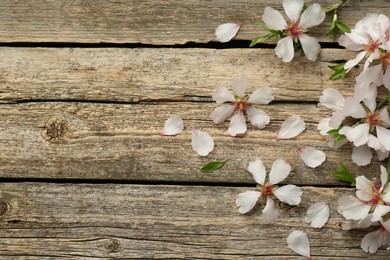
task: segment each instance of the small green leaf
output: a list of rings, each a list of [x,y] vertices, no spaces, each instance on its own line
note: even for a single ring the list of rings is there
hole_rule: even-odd
[[[345,24],[341,22],[337,21],[336,24],[337,28],[339,29],[345,33],[350,33],[351,31],[349,27]]]
[[[271,33],[263,36],[261,36],[256,38],[252,40],[251,44],[250,42],[250,47],[252,47],[257,44],[261,42],[271,38],[275,36],[275,35]]]
[[[343,69],[335,71],[330,77],[331,80],[334,80],[345,77],[346,73],[346,71],[343,67]]]
[[[332,129],[333,130],[330,130],[326,133],[330,135],[338,134],[338,131],[340,130],[336,129]]]
[[[355,180],[355,179],[350,173],[347,169],[344,163],[340,162],[340,164],[338,170],[332,173],[332,174],[336,179],[340,181],[347,182],[353,187],[356,185]]]
[[[334,141],[334,145],[336,145],[342,141],[344,141],[346,138],[346,136],[338,134],[337,135],[336,137],[335,135]]]
[[[217,161],[212,161],[214,162],[210,162],[206,164],[206,165],[201,168],[201,172],[206,173],[210,173],[215,171],[219,169],[225,165],[226,161],[221,161],[223,162]]]

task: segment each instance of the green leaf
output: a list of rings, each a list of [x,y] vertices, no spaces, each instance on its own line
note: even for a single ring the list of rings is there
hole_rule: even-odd
[[[336,24],[337,28],[339,29],[345,33],[350,33],[351,31],[349,27],[345,24],[341,22],[337,21]]]
[[[339,130],[340,129],[333,129],[331,130],[330,130],[326,133],[330,135],[338,134]]]
[[[275,35],[271,33],[263,36],[261,36],[256,38],[252,40],[251,44],[250,42],[250,47],[252,47],[257,44],[261,42],[271,38],[275,36]]]
[[[332,174],[336,179],[340,181],[347,182],[353,187],[356,185],[355,180],[355,179],[350,173],[347,169],[344,163],[342,162],[341,161],[338,170],[332,173]]]
[[[334,145],[336,145],[342,141],[346,139],[346,136],[338,134],[337,135],[336,137],[335,135],[334,141]]]
[[[201,172],[206,173],[210,173],[215,171],[223,167],[226,162],[227,161],[213,161],[208,163],[204,166],[201,168]]]
[[[346,74],[347,71],[344,68],[337,70],[333,68],[330,68],[336,71],[330,76],[331,81],[332,80],[335,80],[340,78],[344,78]]]

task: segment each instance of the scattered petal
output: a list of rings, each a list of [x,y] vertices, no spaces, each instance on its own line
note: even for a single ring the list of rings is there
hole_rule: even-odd
[[[184,124],[182,118],[178,115],[171,115],[167,120],[165,123],[163,131],[162,130],[161,135],[168,136],[176,135],[180,133],[184,130]]]
[[[321,228],[325,225],[329,218],[329,206],[324,202],[320,202],[312,205],[308,208],[305,219],[306,223],[311,223],[311,226],[315,228]]]
[[[326,157],[325,153],[321,151],[311,147],[308,147],[304,148],[300,148],[298,149],[301,158],[308,167],[315,168],[319,166],[325,161]]]
[[[288,247],[296,253],[310,259],[310,245],[309,240],[306,234],[306,233],[296,230],[289,234],[289,235],[287,239]]]
[[[356,165],[361,166],[365,166],[371,163],[371,162],[373,155],[369,146],[365,145],[361,145],[363,146],[355,147],[353,149],[352,156],[352,160]]]
[[[274,190],[273,193],[279,200],[286,203],[290,205],[296,205],[300,204],[301,200],[302,191],[298,186],[292,185],[289,184],[278,188],[279,189]]]
[[[195,152],[199,154],[201,156],[207,156],[214,148],[214,142],[212,138],[208,133],[195,129],[193,129],[192,132],[192,146]]]
[[[215,34],[217,38],[218,41],[222,43],[228,42],[235,37],[238,32],[242,26],[242,24],[232,23],[226,23],[219,26],[218,27],[215,32]]]
[[[306,126],[305,123],[301,117],[296,115],[293,115],[288,118],[282,123],[281,128],[278,135],[276,139],[278,140],[285,139],[289,139],[295,137],[305,130]]]
[[[245,191],[247,192],[240,193],[237,197],[236,202],[236,206],[240,207],[239,208],[238,211],[242,214],[244,214],[250,211],[255,206],[258,199],[261,195],[261,192],[257,191]]]
[[[269,183],[272,185],[276,184],[282,181],[288,176],[291,171],[291,166],[285,160],[281,159],[278,159],[273,162],[271,170],[269,174]]]

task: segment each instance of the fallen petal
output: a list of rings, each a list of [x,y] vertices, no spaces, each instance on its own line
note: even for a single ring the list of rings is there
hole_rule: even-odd
[[[314,204],[309,207],[306,214],[305,221],[307,223],[311,223],[311,226],[315,228],[321,228],[325,225],[329,218],[329,206],[324,202],[320,202]]]
[[[215,32],[215,34],[217,38],[218,41],[222,43],[227,42],[234,38],[242,26],[242,24],[234,23],[226,23],[219,26],[218,27]]]
[[[291,233],[290,234],[287,239],[288,247],[296,253],[300,255],[304,256],[310,259],[310,245],[309,240],[306,234],[306,233],[296,230]]]
[[[208,133],[195,129],[193,129],[192,132],[192,146],[195,152],[199,154],[201,156],[207,156],[214,148],[214,142],[212,138]]]
[[[176,135],[180,133],[184,130],[184,124],[182,118],[178,115],[171,115],[167,120],[165,123],[163,131],[162,130],[161,135],[168,136]]]
[[[321,151],[311,147],[308,147],[304,148],[300,148],[298,149],[301,158],[308,167],[315,168],[319,166],[325,161],[326,157],[325,153]]]
[[[278,140],[285,139],[289,139],[295,137],[305,130],[306,127],[305,123],[301,117],[297,115],[292,115],[282,123],[281,128],[278,135],[276,139]]]

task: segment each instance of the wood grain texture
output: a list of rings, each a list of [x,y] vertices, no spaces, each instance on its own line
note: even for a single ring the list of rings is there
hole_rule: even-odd
[[[117,43],[137,43],[163,45],[183,44],[189,42],[204,43],[215,40],[214,30],[221,24],[227,22],[243,22],[245,25],[237,37],[239,39],[250,40],[265,33],[253,20],[254,16],[260,20],[265,6],[271,6],[278,10],[282,9],[282,1],[264,0],[260,1],[252,0],[235,1],[231,0],[217,0],[209,1],[189,0],[185,1],[175,0],[132,1],[118,0],[113,1],[101,0],[43,1],[27,0],[23,1],[4,0],[1,7],[0,18],[0,42],[44,42]],[[382,13],[389,4],[389,0],[375,0],[371,1],[349,1],[339,12],[340,19],[351,27],[368,13],[373,12]],[[333,38],[324,36],[329,27],[329,18],[321,26],[313,28],[310,32],[324,42],[331,42]],[[339,0],[316,0],[307,3],[318,2],[323,7],[335,4]]]
[[[353,58],[356,53],[343,50],[331,49],[323,49],[318,62],[311,62],[300,56],[291,63],[285,63],[276,57],[273,49],[229,49],[225,50],[197,49],[142,48],[129,49],[109,48],[96,49],[24,48],[0,48],[0,103],[35,100],[59,100],[121,102],[133,102],[159,100],[184,101],[211,101],[211,94],[217,86],[230,86],[234,76],[241,73],[247,74],[250,79],[248,93],[262,86],[271,86],[274,92],[275,100],[284,101],[318,102],[323,89],[331,87],[338,89],[345,95],[352,95],[356,75],[360,70],[353,70],[344,80],[332,81],[328,77],[333,73],[327,66],[339,60],[347,60]]]
[[[5,206],[1,213],[0,230],[0,256],[18,259],[68,258],[72,257],[108,259],[125,258],[149,259],[153,258],[194,259],[251,259],[255,258],[280,259],[295,259],[300,258],[287,247],[286,238],[292,230],[301,230],[307,233],[310,240],[312,257],[316,259],[345,259],[347,254],[349,259],[361,258],[384,259],[390,254],[386,249],[381,249],[374,255],[364,253],[360,247],[360,241],[369,230],[349,231],[341,231],[340,224],[344,221],[336,211],[338,198],[343,195],[352,194],[354,190],[307,187],[303,188],[302,203],[295,208],[281,203],[280,218],[276,225],[263,225],[260,218],[262,208],[260,204],[248,215],[239,214],[234,204],[237,194],[255,187],[212,187],[190,186],[134,185],[103,185],[32,183],[1,183],[0,188],[0,203]],[[303,221],[307,208],[314,203],[324,201],[329,203],[331,210],[329,222],[321,229],[313,229]]]
[[[318,121],[326,115],[326,111],[320,110],[313,104],[277,104],[260,106],[271,118],[271,123],[265,129],[260,130],[250,126],[244,138],[232,137],[226,133],[228,122],[216,126],[208,117],[217,104],[197,102],[152,102],[132,105],[59,102],[4,104],[0,106],[0,169],[1,177],[23,178],[57,178],[153,181],[239,183],[252,183],[253,181],[246,169],[249,162],[257,157],[261,156],[269,170],[273,161],[281,157],[293,165],[294,172],[286,181],[298,184],[323,185],[342,185],[331,175],[340,161],[345,161],[355,175],[377,176],[379,172],[378,162],[366,167],[355,167],[351,161],[351,147],[347,146],[339,150],[334,150],[327,148],[326,142],[316,129]],[[282,121],[292,114],[301,115],[307,124],[307,131],[292,140],[275,141]],[[203,158],[197,155],[191,147],[191,126],[212,134],[216,144],[214,152]],[[321,166],[315,169],[307,168],[299,157],[297,149],[302,146],[316,147],[327,153],[327,161]],[[184,133],[174,137],[165,137],[160,135],[166,119],[173,113],[178,113],[184,118],[186,129]],[[229,160],[225,167],[213,174],[200,173],[200,168],[210,160]]]

